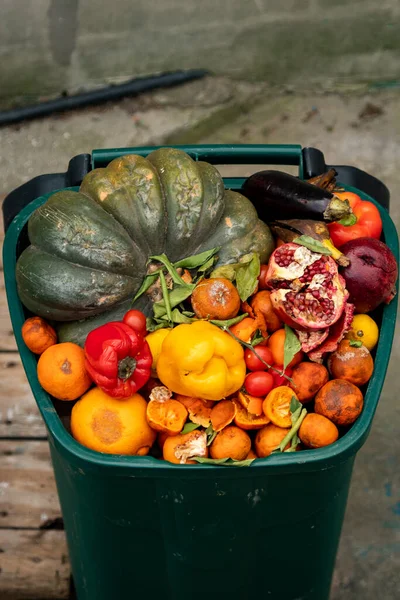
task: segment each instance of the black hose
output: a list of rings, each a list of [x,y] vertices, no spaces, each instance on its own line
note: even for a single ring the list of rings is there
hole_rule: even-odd
[[[193,70],[171,72],[160,75],[135,79],[122,84],[108,86],[108,87],[71,96],[62,97],[34,105],[12,109],[6,111],[0,112],[0,126],[7,125],[29,119],[47,116],[53,113],[74,109],[118,99],[128,96],[136,95],[153,89],[173,86],[203,77],[209,73],[205,70],[201,69]]]

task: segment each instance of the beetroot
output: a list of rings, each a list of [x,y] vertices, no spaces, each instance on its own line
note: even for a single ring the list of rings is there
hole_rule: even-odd
[[[341,251],[350,259],[350,265],[341,271],[346,283],[346,287],[350,295],[349,301],[353,303],[358,313],[366,313],[372,311],[382,303],[390,303],[396,293],[396,284],[398,273],[397,263],[391,251],[385,243],[373,238],[363,237],[347,242],[341,247]]]

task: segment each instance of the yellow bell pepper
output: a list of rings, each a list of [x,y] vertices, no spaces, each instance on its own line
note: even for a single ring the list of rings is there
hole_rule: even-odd
[[[167,335],[171,332],[171,328],[163,328],[155,331],[149,334],[145,338],[149,345],[153,360],[152,366],[152,370],[156,372],[157,363],[161,350],[163,342]]]
[[[243,384],[246,372],[243,347],[227,333],[211,323],[204,321],[199,321],[191,324],[180,324],[167,335],[162,344],[162,348],[157,363],[157,374],[162,383],[174,392],[183,395],[203,398],[209,400],[219,400],[237,391]]]

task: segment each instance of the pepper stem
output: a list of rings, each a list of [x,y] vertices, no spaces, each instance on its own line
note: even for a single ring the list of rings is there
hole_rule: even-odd
[[[123,379],[121,380],[127,381],[133,374],[135,370],[137,365],[137,361],[131,356],[127,356],[118,363],[118,378]]]

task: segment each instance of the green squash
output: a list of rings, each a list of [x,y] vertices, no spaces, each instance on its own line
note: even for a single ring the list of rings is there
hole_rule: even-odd
[[[218,265],[237,262],[243,255],[253,251],[259,252],[262,263],[267,261],[273,249],[273,238],[267,225],[260,221],[252,204],[237,192],[225,190],[219,171],[209,163],[193,161],[183,150],[162,147],[144,158],[137,155],[126,155],[114,160],[105,168],[95,169],[86,175],[78,192],[65,190],[56,193],[32,214],[27,225],[30,244],[17,260],[16,276],[20,300],[31,312],[52,321],[65,322],[59,325],[59,341],[75,341],[82,344],[88,332],[102,323],[119,318],[131,307],[132,300],[146,273],[148,256],[164,252],[172,262],[220,245]],[[134,306],[150,314],[151,299],[143,295]]]

